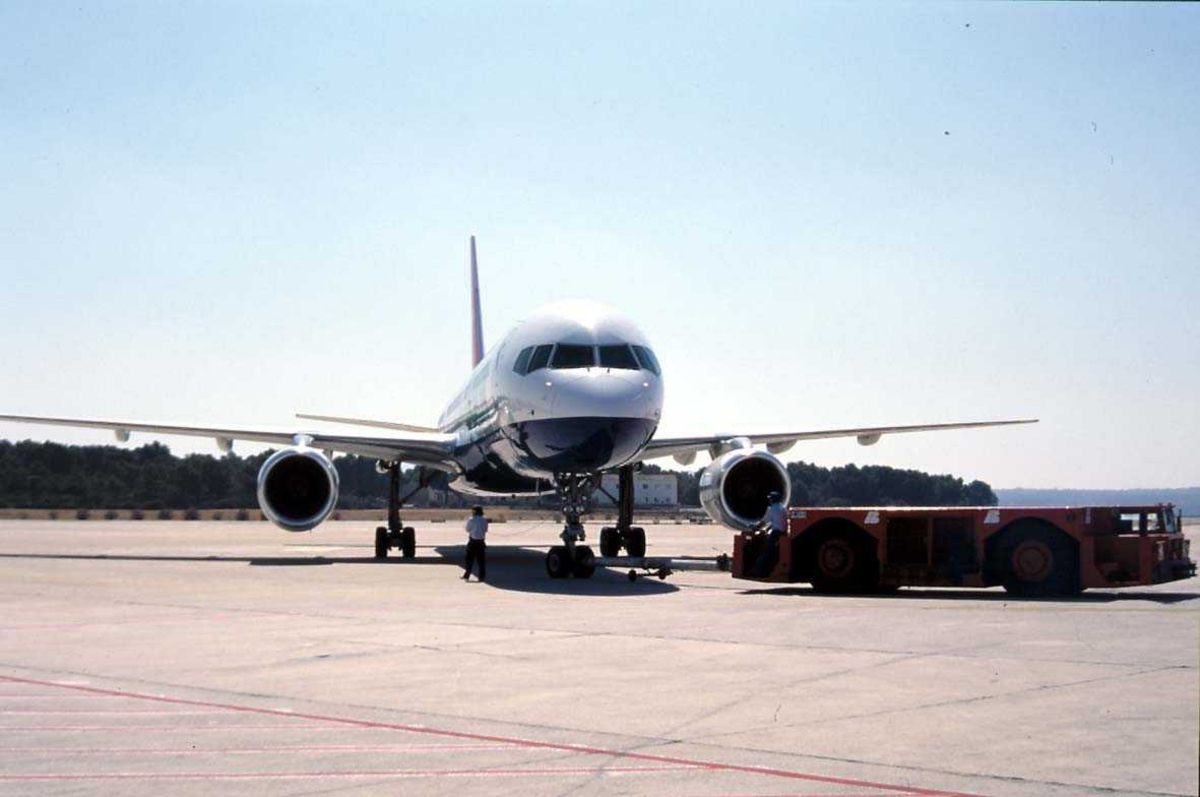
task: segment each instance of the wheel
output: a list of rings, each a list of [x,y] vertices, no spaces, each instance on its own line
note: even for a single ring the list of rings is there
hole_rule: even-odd
[[[646,548],[646,540],[644,528],[633,528],[626,534],[625,545],[628,556],[636,558],[641,558],[645,556]]]
[[[414,558],[416,545],[414,528],[410,527],[404,527],[401,533],[401,543],[400,545],[403,558],[408,559]]]
[[[595,562],[595,556],[592,549],[588,546],[577,546],[575,550],[575,556],[573,572],[576,578],[586,579],[591,577],[595,571],[596,567]]]
[[[375,535],[375,558],[380,559],[387,558],[389,548],[388,529],[385,527],[377,527]]]
[[[548,575],[552,578],[565,578],[569,576],[573,568],[571,558],[569,552],[565,546],[555,546],[550,548],[546,556],[545,564]]]
[[[869,554],[862,542],[849,534],[835,531],[818,539],[812,553],[812,582],[815,589],[821,592],[838,593],[866,592],[874,589],[878,581],[878,567],[874,557]]]
[[[606,527],[601,529],[599,543],[601,556],[606,558],[618,556],[620,551],[620,535],[618,529],[611,527]]]
[[[1010,593],[1021,596],[1065,596],[1079,593],[1078,556],[1068,539],[1061,533],[1040,524],[1018,525],[1007,531],[999,549],[999,560],[1004,588]]]

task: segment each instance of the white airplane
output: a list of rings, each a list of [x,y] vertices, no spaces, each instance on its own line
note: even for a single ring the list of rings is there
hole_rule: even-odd
[[[378,429],[377,433],[336,433],[309,428],[281,429],[165,424],[136,421],[0,415],[0,421],[111,429],[122,443],[134,432],[212,437],[223,452],[237,439],[284,446],[265,461],[257,478],[257,497],[264,515],[286,531],[307,531],[324,521],[336,507],[339,484],[331,454],[342,452],[377,458],[381,471],[390,473],[388,526],[376,529],[376,556],[385,557],[393,546],[411,558],[415,551],[415,533],[399,521],[401,462],[448,473],[452,489],[473,495],[516,496],[557,492],[565,521],[562,546],[551,547],[545,566],[552,577],[588,577],[594,569],[594,553],[585,545],[581,520],[604,473],[619,473],[618,525],[601,531],[600,548],[603,556],[616,556],[623,547],[631,557],[645,556],[645,531],[633,526],[633,472],[645,460],[669,456],[688,466],[701,451],[713,457],[700,479],[702,506],[712,519],[736,531],[751,528],[762,519],[771,492],[778,492],[786,504],[791,492],[787,470],[776,456],[803,440],[855,437],[861,445],[873,445],[885,434],[1033,423],[1033,419],[751,434],[656,438],[663,402],[663,372],[648,340],[636,326],[613,309],[592,301],[551,303],[515,326],[484,356],[474,236],[470,244],[471,271],[472,372],[465,386],[450,402],[434,427],[370,419],[298,414],[299,419]]]

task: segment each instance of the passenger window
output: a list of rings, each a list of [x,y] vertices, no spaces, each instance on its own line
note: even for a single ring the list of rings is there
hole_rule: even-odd
[[[546,367],[549,361],[553,345],[540,345],[534,351],[528,364],[527,373],[531,373]]]
[[[601,367],[620,369],[637,370],[639,366],[630,349],[627,345],[603,345],[598,347],[599,355],[599,363]]]
[[[559,369],[587,368],[595,365],[595,355],[593,347],[589,345],[558,344],[555,350],[552,362],[552,368]]]
[[[513,370],[520,375],[526,375],[527,369],[534,347],[530,346],[522,350],[518,356],[514,365]]]
[[[661,374],[659,364],[654,355],[648,347],[635,345],[632,348],[639,362],[643,368],[652,372],[657,376]]]

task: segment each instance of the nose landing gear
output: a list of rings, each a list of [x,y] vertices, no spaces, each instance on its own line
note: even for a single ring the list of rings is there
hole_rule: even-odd
[[[589,510],[591,494],[598,486],[600,477],[596,475],[559,474],[555,480],[564,518],[564,528],[560,536],[564,545],[551,547],[546,556],[546,571],[551,578],[566,578],[573,575],[577,578],[590,578],[595,570],[595,554],[589,546],[577,544],[586,540],[586,534],[580,518]]]

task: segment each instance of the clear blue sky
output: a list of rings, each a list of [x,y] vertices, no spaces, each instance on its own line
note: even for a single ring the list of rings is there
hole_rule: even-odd
[[[282,425],[298,410],[431,422],[468,370],[467,236],[479,236],[486,341],[544,301],[579,296],[606,300],[631,314],[654,340],[668,377],[664,433],[756,431],[1038,416],[1038,427],[888,438],[871,449],[846,441],[799,446],[787,455],[826,464],[881,463],[982,478],[997,486],[1135,487],[1200,485],[1200,320],[1200,8],[1191,5],[993,4],[472,4],[28,3],[0,2],[0,411]],[[0,424],[0,437],[108,442],[111,435]],[[173,449],[215,451],[209,442],[173,439]]]

